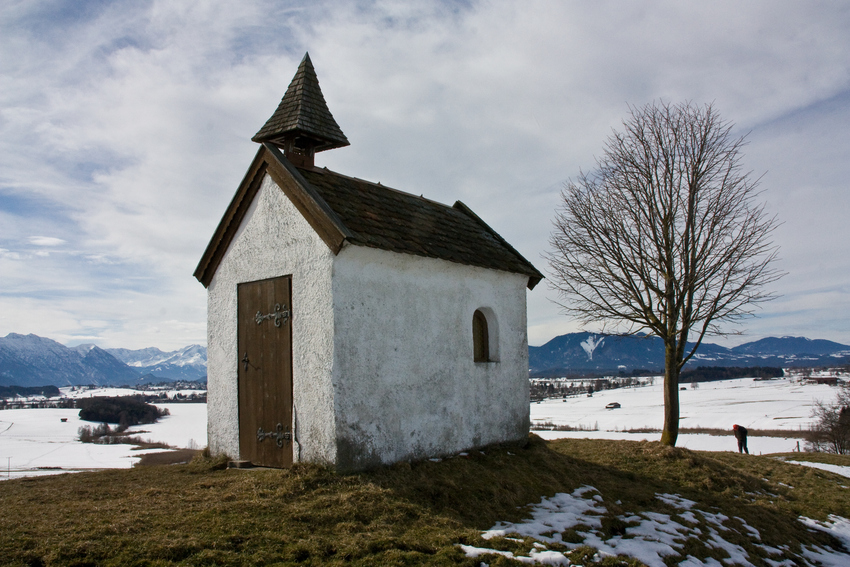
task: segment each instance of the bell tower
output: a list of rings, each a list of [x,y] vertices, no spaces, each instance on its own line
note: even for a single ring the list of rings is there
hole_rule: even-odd
[[[307,52],[302,60],[277,109],[252,139],[258,143],[267,142],[280,147],[288,160],[297,167],[309,168],[314,166],[314,156],[316,152],[347,146],[349,142],[330,112],[321,91],[315,70]]]

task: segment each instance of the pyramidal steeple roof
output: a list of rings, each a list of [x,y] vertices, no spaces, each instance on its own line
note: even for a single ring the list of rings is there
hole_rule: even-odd
[[[317,76],[308,53],[302,60],[295,75],[275,112],[251,140],[259,143],[268,142],[284,148],[295,145],[313,152],[348,146],[349,142],[330,112],[320,88]]]

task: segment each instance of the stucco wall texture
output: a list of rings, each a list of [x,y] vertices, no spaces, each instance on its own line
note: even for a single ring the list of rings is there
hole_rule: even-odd
[[[293,447],[296,460],[331,464],[335,462],[335,433],[331,379],[333,352],[333,319],[331,293],[332,253],[270,177],[266,177],[222,260],[208,289],[208,444],[213,454],[226,454],[239,459],[237,378],[239,354],[237,350],[237,284],[292,274],[292,315],[294,432],[299,443]]]
[[[345,248],[335,260],[333,278],[334,328],[334,399],[339,467],[362,468],[377,464],[443,455],[496,442],[527,438],[529,414],[525,287],[527,277],[472,267],[450,262],[353,246]],[[474,363],[472,325],[474,310],[485,307],[491,336],[491,358],[497,362]]]
[[[268,176],[218,268],[208,291],[208,385],[209,445],[212,452],[238,458],[237,339],[237,284],[292,274],[293,343],[294,460],[335,465],[339,470],[356,470],[393,462],[445,455],[497,442],[525,440],[529,428],[529,406],[525,276],[347,244],[336,257]],[[472,319],[475,309],[481,309],[489,323],[491,363],[473,362]]]

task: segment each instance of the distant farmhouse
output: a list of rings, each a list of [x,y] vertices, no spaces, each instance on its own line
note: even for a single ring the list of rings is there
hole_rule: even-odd
[[[263,466],[286,467],[297,461],[330,464],[341,470],[358,470],[381,464],[434,457],[494,443],[526,439],[529,427],[529,400],[526,295],[544,276],[462,202],[449,206],[374,183],[346,176],[314,166],[314,153],[350,145],[325,103],[310,57],[305,55],[277,110],[252,139],[261,145],[193,275],[208,289],[208,431],[210,451]]]

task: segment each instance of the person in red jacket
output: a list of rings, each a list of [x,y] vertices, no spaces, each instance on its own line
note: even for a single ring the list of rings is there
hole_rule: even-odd
[[[740,453],[744,453],[749,454],[747,444],[747,429],[744,427],[734,423],[733,428],[734,434],[737,440],[738,444],[738,449]]]

